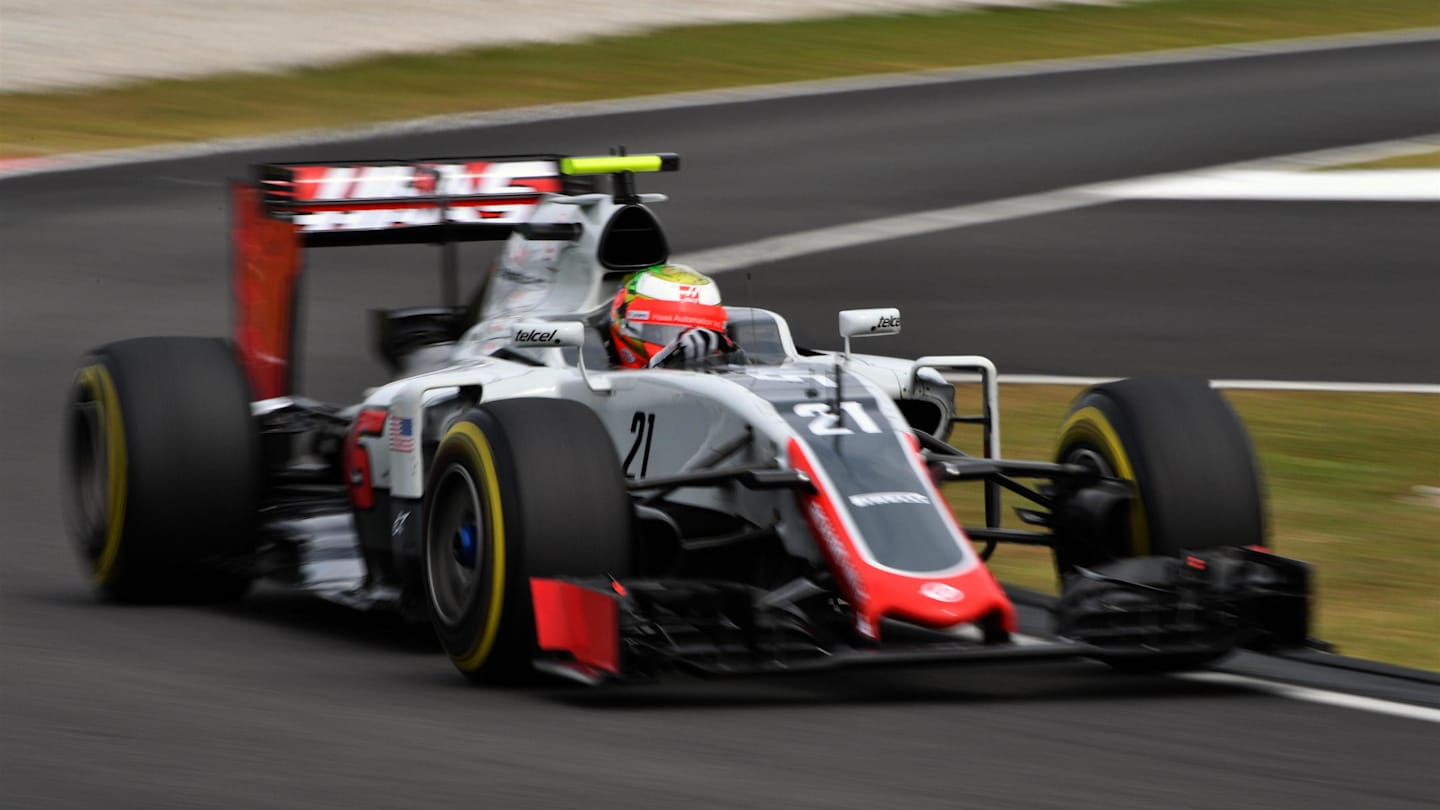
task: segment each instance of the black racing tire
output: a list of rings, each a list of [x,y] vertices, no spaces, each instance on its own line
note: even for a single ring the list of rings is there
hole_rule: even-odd
[[[96,350],[82,363],[72,387],[66,426],[65,510],[86,571],[104,596],[126,602],[196,602],[237,599],[250,585],[247,556],[254,551],[260,492],[259,439],[250,411],[250,386],[230,344],[214,338],[154,337],[117,342]]]
[[[1135,378],[1099,385],[1084,391],[1074,402],[1060,430],[1056,462],[1090,465],[1107,475],[1132,481],[1138,498],[1130,504],[1128,516],[1112,535],[1102,540],[1061,537],[1055,554],[1062,580],[1078,566],[1092,568],[1126,558],[1154,556],[1179,557],[1187,552],[1230,546],[1264,545],[1267,538],[1263,488],[1252,444],[1245,427],[1224,397],[1202,380],[1171,378]],[[1212,653],[1100,658],[1115,669],[1135,673],[1169,672],[1200,667],[1228,653],[1224,650]]]
[[[1267,537],[1263,489],[1251,441],[1244,426],[1224,397],[1202,380],[1171,378],[1134,378],[1095,386],[1082,393],[1073,403],[1061,427],[1056,452],[1056,462],[1087,464],[1108,475],[1133,481],[1139,498],[1130,505],[1128,524],[1103,547],[1063,547],[1056,551],[1062,575],[1077,565],[1089,566],[1122,558],[1142,556],[1180,556],[1184,551],[1230,546],[1263,545]]]
[[[537,679],[532,664],[537,651],[529,579],[536,576],[627,576],[633,561],[633,511],[615,448],[599,418],[587,407],[569,400],[528,398],[494,402],[470,409],[446,431],[438,446],[426,481],[421,568],[426,608],[439,639],[457,669],[474,682],[520,685]]]

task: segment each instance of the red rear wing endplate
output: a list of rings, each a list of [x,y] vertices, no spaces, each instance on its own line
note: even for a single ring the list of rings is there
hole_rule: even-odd
[[[253,181],[232,183],[232,265],[235,301],[234,339],[258,399],[277,397],[293,392],[298,280],[303,268],[302,248],[378,244],[432,244],[503,239],[528,220],[545,193],[576,194],[593,189],[593,178],[561,175],[558,155],[526,155],[502,157],[332,163],[265,164],[255,167]]]

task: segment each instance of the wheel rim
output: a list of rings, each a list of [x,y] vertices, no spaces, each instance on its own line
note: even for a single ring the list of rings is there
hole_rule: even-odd
[[[1116,477],[1113,466],[1109,460],[1097,450],[1086,446],[1077,446],[1069,449],[1065,455],[1063,463],[1074,464],[1083,466],[1105,477]]]
[[[101,411],[103,406],[92,386],[82,385],[78,389],[71,415],[70,435],[71,439],[68,461],[70,492],[83,552],[93,561],[100,557],[104,549],[108,519],[110,485],[108,447]]]
[[[437,485],[434,503],[426,527],[426,576],[431,602],[436,615],[447,625],[456,625],[463,619],[466,607],[481,587],[485,544],[488,540],[484,512],[474,479],[463,465],[452,464],[445,471]]]

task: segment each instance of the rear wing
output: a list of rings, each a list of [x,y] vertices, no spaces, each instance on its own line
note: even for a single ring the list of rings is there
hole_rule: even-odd
[[[441,265],[447,306],[458,303],[456,242],[502,240],[527,223],[544,196],[579,194],[595,190],[595,174],[614,174],[616,193],[634,194],[629,179],[633,171],[666,171],[678,168],[678,156],[667,154],[578,158],[555,155],[531,155],[391,161],[262,164],[253,167],[251,179],[231,183],[232,266],[235,300],[234,341],[258,399],[277,397],[293,391],[295,327],[304,248],[390,244],[441,244]]]
[[[447,159],[404,162],[269,164],[256,167],[254,184],[264,216],[289,222],[304,247],[409,243],[433,243],[503,239],[530,215],[544,194],[574,194],[592,189],[592,179],[561,174],[561,156],[539,155],[470,159]]]

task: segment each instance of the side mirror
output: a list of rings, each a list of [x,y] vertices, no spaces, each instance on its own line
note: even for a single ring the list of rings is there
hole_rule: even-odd
[[[899,308],[871,308],[839,311],[839,332],[844,341],[844,353],[847,360],[851,354],[850,341],[851,337],[866,337],[899,334],[901,327],[901,318]]]
[[[511,338],[511,344],[516,348],[538,349],[547,348],[580,347],[584,342],[584,325],[578,322],[563,322],[534,321],[517,323]]]

